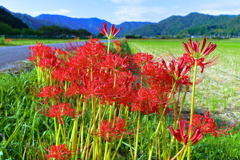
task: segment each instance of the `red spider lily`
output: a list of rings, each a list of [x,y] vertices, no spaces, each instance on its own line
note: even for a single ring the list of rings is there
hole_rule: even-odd
[[[31,53],[32,55],[28,59],[32,62],[37,66],[39,66],[43,68],[51,68],[58,67],[60,65],[61,61],[58,57],[57,59],[57,55],[55,54],[57,49],[54,49],[49,46],[46,46],[41,43],[38,43],[38,44],[32,47],[30,47]]]
[[[199,129],[202,133],[206,134],[211,133],[214,137],[223,136],[229,134],[229,133],[233,128],[236,124],[237,123],[234,123],[230,125],[225,128],[221,128],[216,124],[214,119],[210,117],[209,111],[206,111],[203,116],[202,116],[198,114],[194,114],[193,116],[193,120],[192,129],[194,130]]]
[[[169,127],[170,132],[179,142],[184,144],[185,145],[189,145],[187,144],[193,145],[195,144],[203,138],[203,134],[200,129],[196,129],[194,133],[193,134],[189,140],[189,135],[191,130],[191,126],[190,125],[187,127],[187,131],[185,131],[186,127],[186,123],[185,120],[181,120],[177,123],[179,124],[179,129],[176,129],[176,131],[171,127]]]
[[[183,62],[187,64],[191,67],[194,66],[195,62],[196,61],[197,61],[197,65],[201,67],[202,68],[201,72],[203,73],[205,67],[209,67],[210,66],[215,65],[218,58],[218,57],[213,58],[207,62],[204,63],[204,62],[209,54],[213,51],[214,51],[217,46],[216,44],[212,44],[210,41],[206,47],[206,38],[204,38],[202,42],[201,49],[200,46],[200,42],[196,41],[197,42],[193,42],[190,38],[189,41],[187,43],[183,43],[184,48],[187,53],[183,54],[183,56],[178,59],[181,61],[185,61]]]
[[[109,39],[112,39],[114,37],[120,32],[121,28],[117,29],[116,28],[114,24],[112,24],[110,29],[107,28],[107,24],[105,21],[103,24],[103,28],[99,28],[99,31],[105,36]]]
[[[159,110],[159,106],[160,100],[158,98],[158,93],[156,89],[152,89],[142,88],[137,90],[137,94],[135,98],[135,102],[133,104],[131,108],[131,111],[139,111],[146,115],[148,115],[152,113],[160,113]]]
[[[64,115],[72,117],[75,117],[76,113],[76,110],[72,108],[71,104],[68,103],[68,104],[64,102],[65,103],[63,103],[59,105],[54,105],[46,112],[48,113],[44,113],[49,117],[57,117],[60,124],[63,124],[63,120],[62,118]]]
[[[42,97],[44,98],[44,102],[45,104],[47,103],[46,98],[59,98],[60,96],[63,92],[58,86],[54,85],[55,86],[48,86],[41,88],[41,93],[37,95],[39,96],[37,97]]]
[[[204,63],[204,62],[206,58],[199,58],[197,61],[197,65],[201,67],[201,73],[203,73],[205,68],[208,67],[212,66],[216,64],[217,64],[218,57],[215,57],[211,59]],[[195,60],[191,55],[187,54],[183,54],[183,56],[178,58],[179,61],[182,61],[190,67],[193,67],[195,62]]]
[[[46,155],[47,159],[53,159],[53,158],[57,160],[66,160],[70,159],[71,153],[72,152],[68,150],[66,145],[65,144],[61,144],[59,145],[52,145],[48,155]]]
[[[106,139],[105,140],[109,142],[111,140],[108,138],[112,137],[115,137],[119,139],[121,138],[123,134],[130,134],[126,132],[126,124],[124,120],[125,119],[121,119],[117,117],[115,117],[114,122],[110,123],[112,122],[104,121],[103,119],[100,125],[100,136],[102,136]]]
[[[113,101],[114,102],[123,103],[123,99],[126,99],[124,100],[129,101],[129,95],[132,93],[133,89],[133,84],[136,79],[136,77],[132,75],[133,74],[129,71],[118,71],[116,74],[115,78],[114,79],[114,74],[111,75],[111,74],[105,78],[102,79],[102,84],[100,89],[99,96],[102,100],[102,103],[105,103],[107,100],[111,105]],[[110,78],[107,78],[108,77]]]
[[[217,46],[216,44],[212,44],[212,42],[209,42],[207,46],[206,45],[206,39],[205,37],[202,41],[201,49],[200,46],[200,42],[196,41],[197,42],[193,42],[190,38],[187,43],[183,43],[184,48],[187,53],[187,54],[191,55],[194,59],[197,59],[205,57],[211,53]]]
[[[187,84],[189,82],[189,78],[188,74],[190,70],[190,67],[184,63],[184,61],[183,60],[177,61],[173,59],[173,61],[172,59],[167,67],[167,65],[165,61],[166,60],[162,60],[162,63],[164,68],[168,74],[174,78],[174,80],[178,82],[179,83],[183,84]]]
[[[143,53],[139,52],[135,54],[134,54],[133,58],[133,62],[137,64],[137,66],[141,68],[142,66],[148,63],[153,63],[153,57],[154,59],[153,55],[147,54],[149,53]]]

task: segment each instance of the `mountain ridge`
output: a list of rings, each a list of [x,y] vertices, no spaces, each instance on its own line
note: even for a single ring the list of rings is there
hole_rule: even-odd
[[[240,15],[212,15],[195,12],[193,12],[183,16],[177,15],[173,15],[156,23],[152,22],[135,22],[137,21],[124,22],[115,26],[118,28],[122,28],[118,36],[123,36],[127,34],[137,35],[141,35],[145,37],[157,36],[170,35],[183,35],[187,36],[192,35],[223,35],[221,34],[230,35],[240,35]],[[45,14],[41,14],[35,17],[33,17],[27,14],[17,13],[12,12],[0,5],[0,9],[6,11],[10,13],[15,17],[19,19],[29,27],[36,30],[44,26],[55,26],[77,30],[80,29],[84,29],[94,34],[99,34],[98,28],[101,27],[103,22],[107,23],[110,28],[111,23],[103,19],[100,19],[96,17],[88,18],[75,18],[62,15]],[[7,22],[3,22],[0,20],[3,24]]]

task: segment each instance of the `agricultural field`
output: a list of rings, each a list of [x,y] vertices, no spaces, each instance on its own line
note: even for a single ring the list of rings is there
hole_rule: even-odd
[[[204,80],[197,86],[196,101],[197,108],[206,110],[207,109],[213,112],[217,112],[223,116],[229,116],[235,119],[240,119],[240,39],[231,39],[229,40],[208,40],[217,44],[217,48],[211,53],[210,57],[219,57],[216,65],[206,68],[203,74],[198,73],[199,77]],[[132,40],[128,41],[129,46],[133,53],[142,52],[152,54],[156,57],[168,57],[169,53],[176,57],[184,53],[184,49],[181,42],[187,42],[187,38],[186,40]]]

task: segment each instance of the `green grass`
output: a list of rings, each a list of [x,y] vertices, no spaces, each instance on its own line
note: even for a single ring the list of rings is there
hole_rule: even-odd
[[[63,43],[75,42],[80,41],[86,41],[84,40],[76,40],[78,41],[71,39],[11,39],[11,41],[7,43],[6,42],[4,43],[0,43],[0,47],[3,46],[1,47],[6,46],[15,46],[28,45],[32,45],[36,44],[36,42],[42,43],[44,44],[48,44]]]
[[[37,158],[36,153],[38,152],[40,153],[42,149],[39,144],[43,142],[41,142],[43,134],[43,117],[39,116],[37,110],[38,102],[34,95],[36,91],[34,87],[36,80],[36,75],[34,71],[32,72],[26,72],[19,75],[7,74],[1,73],[0,76],[0,134],[1,132],[0,141],[0,159],[30,159]]]

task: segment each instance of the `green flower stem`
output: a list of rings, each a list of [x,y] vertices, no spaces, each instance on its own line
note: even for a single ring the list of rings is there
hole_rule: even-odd
[[[169,160],[174,160],[175,159],[184,151],[186,151],[186,146],[182,146],[184,147],[172,158]],[[183,159],[185,155],[186,154],[183,154]]]
[[[76,152],[77,144],[77,139],[78,123],[79,119],[80,118],[76,117],[75,118],[72,131],[71,136],[70,143],[71,147],[71,151],[75,153]],[[81,103],[78,97],[77,100],[76,113],[79,113],[80,111],[81,105]]]
[[[118,144],[116,148],[115,147],[115,151],[111,159],[114,160],[119,148],[120,147],[122,143],[123,135],[122,135],[121,139],[120,139]]]
[[[166,120],[164,116],[162,126],[162,138],[163,136],[162,141],[162,149],[163,159],[166,160],[167,158],[167,153],[166,155],[167,151],[167,145],[166,130]]]
[[[135,145],[134,158],[132,159],[136,160],[137,159],[138,147],[139,134],[140,130],[140,122],[141,118],[140,120],[141,115],[140,111],[138,111],[137,116],[137,129],[135,137]]]
[[[146,124],[147,122],[146,131],[147,132],[146,135],[150,135],[149,124],[149,116],[146,116]],[[147,136],[148,138],[147,137],[148,141],[148,150],[149,152],[151,147],[150,142],[150,136]]]
[[[54,127],[56,140],[56,147],[59,143],[59,140],[57,135],[58,135],[57,123],[57,119],[58,118],[54,117]]]
[[[111,38],[108,38],[108,43],[107,50],[107,54],[109,54],[110,50],[110,46]]]
[[[81,115],[82,115],[81,118],[80,131],[79,135],[80,133],[79,139],[81,140],[78,140],[77,150],[79,150],[80,146],[82,147],[84,144],[84,129],[85,117],[86,103],[86,102],[81,103],[83,104],[83,108],[81,112],[82,112]],[[76,155],[75,160],[77,160],[77,156]]]
[[[195,59],[194,69],[193,82],[192,89],[191,104],[190,120],[190,125],[192,125],[193,119],[194,110],[195,102],[195,91],[196,85],[197,69],[197,65],[198,61],[199,60]],[[189,146],[188,149],[188,158],[186,159],[190,160],[191,156],[191,146]],[[190,140],[192,133],[192,131],[190,130],[189,137],[188,137]]]
[[[167,107],[166,106],[163,110],[161,107],[161,115],[159,120],[158,123],[156,130],[154,134],[154,136],[152,146],[149,152],[149,153],[148,157],[149,155],[148,160],[149,160],[153,159],[151,158],[152,156],[153,149],[155,145],[157,138],[157,136],[160,134],[158,134],[160,130],[160,127],[162,124],[163,117]]]

